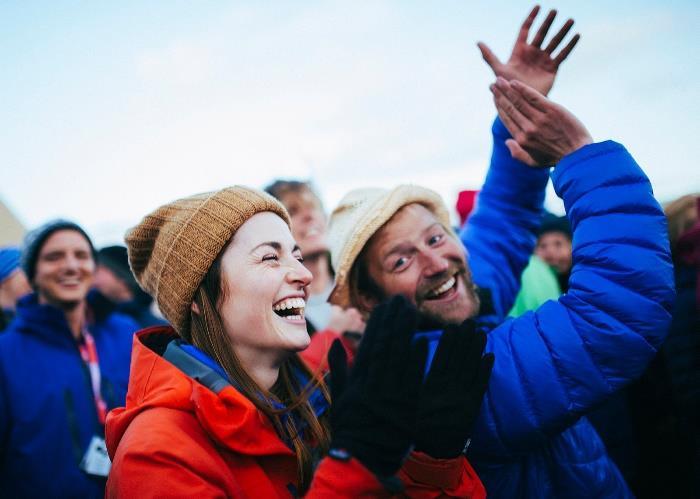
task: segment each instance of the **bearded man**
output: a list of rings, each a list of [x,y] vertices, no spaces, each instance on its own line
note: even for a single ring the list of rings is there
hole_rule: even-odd
[[[484,45],[479,47],[498,78],[491,87],[499,117],[493,125],[494,145],[490,168],[474,212],[458,237],[450,228],[448,212],[438,194],[417,186],[400,186],[392,190],[362,189],[348,193],[331,215],[329,240],[337,279],[330,303],[367,312],[390,295],[403,294],[424,313],[446,324],[472,320],[489,331],[486,351],[495,353],[495,362],[480,414],[472,433],[469,457],[491,497],[628,497],[632,494],[584,414],[641,373],[663,341],[670,323],[674,286],[664,215],[643,172],[622,145],[609,141],[594,144],[589,132],[568,110],[544,97],[551,88],[562,53],[552,59],[551,44],[562,40],[561,31],[544,50],[542,27],[529,45],[526,38],[537,8],[524,23],[510,61],[502,65]],[[514,320],[505,318],[518,291],[520,275],[532,253],[551,166],[555,191],[563,199],[573,232],[573,262],[568,293]],[[548,28],[554,16],[550,15],[542,26]]]

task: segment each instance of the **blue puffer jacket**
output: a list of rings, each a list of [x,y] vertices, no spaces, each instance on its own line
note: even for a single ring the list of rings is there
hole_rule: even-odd
[[[8,329],[0,337],[0,496],[16,498],[43,497],[72,497],[91,498],[104,497],[104,479],[90,477],[79,469],[79,464],[93,435],[103,435],[103,429],[98,421],[89,375],[62,312],[51,306],[38,304],[36,295],[29,295],[19,302],[15,319]],[[88,327],[95,340],[101,372],[102,394],[109,409],[124,405],[128,379],[132,338],[138,326],[129,318],[114,313],[97,320]]]
[[[674,283],[664,215],[654,198],[648,179],[622,145],[612,142],[594,143],[564,158],[552,173],[555,190],[563,199],[573,230],[573,266],[568,294],[518,318],[502,322],[519,288],[519,277],[534,247],[534,230],[539,224],[548,170],[535,171],[512,159],[504,143],[509,134],[498,119],[493,128],[495,142],[491,167],[475,212],[460,234],[468,252],[475,283],[491,291],[494,314],[483,321],[498,325],[489,334],[486,350],[495,353],[495,363],[480,417],[474,429],[469,455],[491,498],[626,497],[632,495],[592,426],[582,415],[643,372],[667,333],[674,294]]]

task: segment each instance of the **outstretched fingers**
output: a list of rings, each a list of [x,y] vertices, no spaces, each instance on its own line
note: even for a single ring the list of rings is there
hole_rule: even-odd
[[[531,43],[532,46],[539,48],[543,42],[556,16],[557,10],[551,9],[540,28],[533,39]]]
[[[477,45],[485,62],[495,71],[497,67],[501,65],[502,63],[486,44],[482,42],[478,42]]]
[[[545,52],[551,55],[552,53],[562,41],[570,30],[574,24],[573,19],[568,19],[559,31],[550,41],[545,49]]]
[[[570,41],[559,53],[554,59],[554,63],[555,63],[557,67],[565,60],[576,45],[580,38],[580,34],[576,33]]]
[[[528,16],[523,23],[520,29],[517,39],[516,44],[526,44],[530,29],[540,9],[539,5],[535,5]]]

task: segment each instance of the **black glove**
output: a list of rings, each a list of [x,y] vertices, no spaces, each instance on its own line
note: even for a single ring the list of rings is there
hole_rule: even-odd
[[[413,346],[412,339],[417,321],[417,311],[404,297],[394,297],[390,302],[379,305],[371,315],[352,370],[348,376],[345,352],[339,341],[335,341],[329,352],[330,382],[332,403],[331,410],[331,455],[338,457],[338,450],[345,450],[378,476],[391,476],[399,469],[411,446],[428,345],[423,341]]]
[[[448,326],[442,335],[434,358],[420,395],[420,405],[414,433],[415,449],[435,458],[444,459],[458,457],[463,451],[479,412],[483,397],[487,387],[494,360],[493,353],[482,356],[486,341],[485,332],[477,331],[473,321],[469,320],[458,326]]]

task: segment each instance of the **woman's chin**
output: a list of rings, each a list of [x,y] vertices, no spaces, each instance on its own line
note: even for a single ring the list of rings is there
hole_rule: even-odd
[[[300,352],[308,348],[311,342],[311,339],[307,331],[304,335],[294,339],[298,341],[294,342],[292,349],[293,352]]]
[[[299,352],[304,350],[311,344],[311,339],[306,328],[305,322],[302,324],[285,324],[284,328],[280,332],[283,339],[285,350],[292,352]]]

